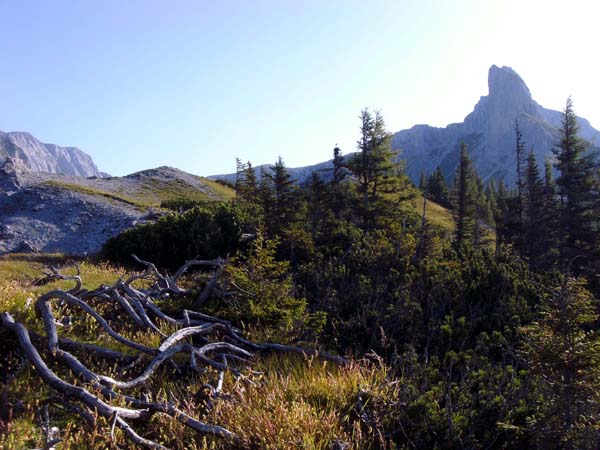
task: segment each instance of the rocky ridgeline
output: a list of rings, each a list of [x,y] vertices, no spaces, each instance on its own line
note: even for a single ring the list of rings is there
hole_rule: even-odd
[[[16,252],[59,252],[76,255],[83,255],[99,251],[107,239],[137,224],[154,220],[164,213],[151,205],[159,205],[161,198],[161,189],[170,189],[168,195],[175,197],[179,191],[183,197],[192,194],[216,200],[220,197],[200,178],[176,169],[164,167],[136,173],[125,177],[99,178],[86,178],[31,171],[22,160],[9,157],[0,168],[0,254]]]
[[[15,252],[60,252],[79,255],[96,252],[108,238],[131,226],[146,213],[132,206],[121,202],[110,202],[101,197],[62,189],[46,182],[59,179],[64,182],[63,177],[45,173],[30,172],[21,160],[8,158],[0,170],[0,254]]]
[[[100,177],[106,175],[99,171],[90,156],[79,149],[74,147],[62,147],[52,144],[43,143],[28,133],[22,132],[11,132],[7,133],[0,131],[0,165],[8,158],[18,159],[28,169],[35,172],[61,173],[68,175],[84,177]]]

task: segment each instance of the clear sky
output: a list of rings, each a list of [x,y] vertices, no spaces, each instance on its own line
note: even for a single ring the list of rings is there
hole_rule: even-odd
[[[599,1],[436,0],[321,0],[223,1],[177,0],[0,0],[0,131],[28,131],[44,142],[78,147],[92,155],[100,169],[117,176],[165,164],[203,175],[235,171],[235,157],[258,164],[274,162],[280,154],[290,168],[328,160],[337,142],[344,152],[354,151],[358,132],[358,115],[363,106],[381,110],[391,132],[420,123],[442,126],[463,120],[480,97],[487,94],[487,71],[491,64],[511,66],[521,75],[539,104],[561,110],[568,95],[572,95],[576,112],[600,129],[600,5]]]

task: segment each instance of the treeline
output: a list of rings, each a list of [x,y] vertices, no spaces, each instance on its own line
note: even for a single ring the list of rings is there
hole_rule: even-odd
[[[236,200],[232,205],[195,206],[176,201],[171,207],[184,211],[115,238],[107,247],[109,258],[135,252],[169,268],[190,257],[229,256],[224,272],[225,282],[238,287],[225,296],[216,292],[203,306],[233,320],[240,327],[262,328],[262,338],[312,342],[334,351],[357,355],[380,355],[398,388],[394,398],[366,401],[360,418],[373,436],[373,448],[545,448],[600,448],[600,338],[598,334],[597,287],[598,171],[578,134],[570,101],[566,109],[554,168],[547,163],[542,177],[532,152],[526,152],[524,139],[517,130],[517,187],[513,188],[480,180],[463,145],[451,189],[439,169],[421,182],[425,197],[451,207],[454,224],[453,231],[431,225],[427,205],[395,159],[381,114],[362,111],[357,153],[345,158],[336,147],[331,170],[314,174],[302,186],[293,181],[281,159],[270,169],[256,172],[250,163],[237,162]]]
[[[458,249],[466,240],[479,247],[482,224],[494,225],[496,234],[496,248],[509,243],[518,255],[535,271],[557,270],[562,273],[585,276],[594,288],[598,290],[597,277],[600,265],[600,179],[597,155],[588,143],[579,137],[576,116],[570,98],[564,111],[560,139],[553,150],[555,160],[545,159],[543,175],[532,149],[528,150],[517,121],[515,127],[516,186],[509,191],[501,180],[498,185],[493,179],[489,181],[485,189],[470,160],[466,146],[462,145],[459,165],[455,176],[452,204],[456,227],[454,240]],[[433,198],[439,198],[440,189],[435,189],[439,175],[436,170],[426,183],[425,192]],[[554,172],[559,173],[555,181]]]

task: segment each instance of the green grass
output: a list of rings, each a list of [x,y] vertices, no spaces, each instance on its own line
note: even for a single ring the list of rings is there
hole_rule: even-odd
[[[150,178],[129,191],[111,192],[98,188],[52,180],[45,183],[46,185],[94,196],[100,196],[114,202],[121,202],[140,209],[147,209],[153,207],[159,207],[162,201],[183,198],[200,201],[215,200],[230,200],[234,198],[235,194],[233,190],[223,185],[204,178],[198,177],[207,187],[205,191],[197,189],[182,180],[164,181]]]
[[[142,202],[132,197],[108,192],[102,190],[80,185],[51,180],[44,183],[44,184],[62,189],[89,195],[103,197],[113,201],[122,202],[135,207],[142,208],[147,208],[153,206],[152,204]]]
[[[454,229],[454,225],[451,211],[437,203],[427,199],[426,204],[426,217],[431,224],[439,227],[450,232]],[[423,210],[423,194],[418,190],[412,202],[412,206],[421,217]]]
[[[454,230],[454,225],[452,216],[451,211],[440,205],[427,199],[426,214],[428,219],[432,224],[443,228],[447,230]],[[420,201],[422,206],[422,198]]]
[[[235,379],[230,373],[226,376],[224,392],[232,397],[231,401],[216,401],[214,409],[207,412],[200,394],[203,383],[214,383],[218,374],[211,371],[189,378],[183,383],[172,376],[167,364],[142,388],[155,398],[166,400],[172,392],[179,398],[188,399],[179,406],[192,415],[207,422],[221,425],[239,434],[248,448],[266,449],[299,448],[317,450],[327,450],[335,439],[351,443],[350,449],[370,448],[373,438],[361,426],[354,411],[358,393],[361,388],[381,398],[396,395],[386,380],[386,367],[352,362],[348,367],[341,367],[312,358],[276,353],[270,356],[257,355],[252,369],[264,375],[248,374],[255,382],[254,386]],[[15,350],[17,346],[14,337],[0,327],[0,397],[9,405],[22,404],[19,409],[10,409],[7,417],[0,416],[0,449],[41,448],[44,442],[39,413],[43,404],[53,393],[26,362],[23,366]],[[33,302],[39,295],[54,289],[69,289],[73,282],[59,281],[36,287],[31,282],[41,277],[47,264],[61,265],[70,263],[66,256],[55,255],[15,255],[0,257],[0,312],[8,311],[32,330],[42,333],[41,322],[34,312]],[[99,417],[96,426],[87,425],[76,415],[53,406],[50,410],[52,424],[60,427],[63,442],[56,448],[63,450],[94,448],[136,448],[116,429],[113,441],[110,437],[110,423]],[[166,417],[157,416],[148,424],[132,424],[144,436],[157,440],[174,449],[230,449],[230,444],[219,439],[203,436]],[[82,315],[70,331],[59,329],[59,335],[126,351],[98,328],[93,320]],[[94,288],[101,284],[111,284],[127,275],[123,269],[79,260],[84,287]],[[118,319],[114,324],[125,337],[157,347],[163,338],[157,333],[140,331]],[[87,354],[77,356],[97,372],[120,378],[130,377],[117,372],[111,365],[92,361]],[[55,367],[60,376],[73,382],[73,376],[68,370]],[[66,265],[60,270],[68,274],[75,273],[73,266]],[[166,334],[174,331],[165,324],[158,324]],[[54,304],[55,312],[59,315],[62,307]],[[141,391],[133,389],[131,395],[139,395]]]
[[[221,199],[226,200],[233,200],[235,197],[235,191],[232,189],[222,184],[206,178],[202,177],[197,177],[200,179],[216,193]]]

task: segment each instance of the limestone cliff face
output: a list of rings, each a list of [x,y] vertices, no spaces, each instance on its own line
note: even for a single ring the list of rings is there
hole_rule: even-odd
[[[394,133],[392,146],[399,154],[399,158],[407,161],[407,172],[413,180],[417,181],[422,170],[428,175],[439,165],[445,176],[450,180],[457,164],[460,146],[463,141],[469,146],[469,151],[479,175],[485,179],[492,177],[513,184],[515,179],[515,121],[518,119],[528,151],[532,147],[541,166],[546,157],[552,157],[552,150],[558,141],[558,129],[561,124],[561,112],[545,109],[535,101],[525,83],[515,71],[508,67],[492,66],[489,71],[488,80],[489,95],[482,97],[473,110],[462,123],[451,124],[444,128],[437,128],[426,125],[420,125]],[[584,119],[579,119],[580,135],[596,147],[600,145],[600,133],[596,130]]]
[[[30,170],[36,172],[58,173],[67,175],[85,177],[99,177],[103,175],[98,169],[90,156],[77,148],[71,147],[62,147],[52,144],[42,143],[30,134],[23,132],[13,132],[5,133],[0,131],[0,165],[9,157],[19,161]]]

